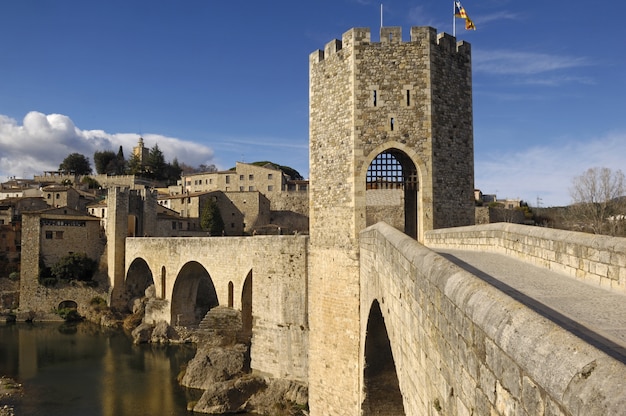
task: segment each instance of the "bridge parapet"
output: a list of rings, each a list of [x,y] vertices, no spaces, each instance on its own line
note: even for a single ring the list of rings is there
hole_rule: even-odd
[[[626,366],[590,345],[491,286],[384,223],[379,223],[364,230],[360,235],[361,283],[361,356],[365,356],[367,333],[366,328],[370,306],[377,301],[380,306],[388,336],[406,414],[433,414],[433,408],[442,414],[573,414],[598,415],[621,414],[626,406],[626,397],[623,393],[623,381],[626,376]]]
[[[424,244],[431,248],[445,248],[494,252],[508,255],[547,269],[621,293],[626,293],[626,239],[622,238],[506,223],[490,224],[432,230],[425,234]]]

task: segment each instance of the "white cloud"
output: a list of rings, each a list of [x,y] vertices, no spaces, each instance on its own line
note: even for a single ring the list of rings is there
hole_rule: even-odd
[[[12,176],[23,178],[31,178],[35,175],[40,175],[43,171],[56,170],[65,157],[74,152],[82,154],[89,158],[93,165],[93,155],[95,151],[111,150],[116,152],[122,145],[125,157],[129,157],[140,136],[133,133],[108,133],[102,130],[82,130],[75,126],[69,117],[59,114],[46,115],[32,110],[25,116],[21,125],[14,119],[0,114],[0,181]],[[214,163],[214,152],[208,146],[175,138],[154,134],[143,134],[145,146],[149,148],[157,144],[168,162],[177,157],[179,162],[194,166]]]
[[[473,69],[477,72],[502,75],[533,75],[546,72],[564,69],[573,68],[590,65],[588,59],[581,57],[560,56],[554,54],[497,50],[490,51],[480,50],[473,51]]]
[[[626,146],[626,132],[613,132],[601,137],[590,138],[585,140],[571,141],[565,145],[559,144],[536,146],[516,152],[501,153],[495,152],[476,156],[475,167],[475,186],[488,194],[497,193],[498,198],[520,198],[535,207],[538,196],[542,201],[542,206],[560,206],[569,204],[571,200],[569,193],[573,178],[578,176],[590,167],[605,167],[615,170],[626,170],[622,151]]]

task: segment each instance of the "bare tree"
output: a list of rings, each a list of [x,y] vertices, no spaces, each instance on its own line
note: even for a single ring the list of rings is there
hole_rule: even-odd
[[[571,220],[579,224],[583,231],[590,231],[596,234],[618,235],[623,233],[624,217],[626,213],[626,178],[621,170],[614,171],[608,168],[590,168],[581,175],[574,178],[570,192],[572,203],[570,210],[572,216]]]

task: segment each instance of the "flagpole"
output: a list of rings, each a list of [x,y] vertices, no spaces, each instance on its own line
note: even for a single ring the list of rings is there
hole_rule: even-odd
[[[453,14],[452,12],[453,20],[453,37],[456,37],[456,15],[455,17],[456,7],[455,0],[453,0]]]
[[[381,2],[380,7],[380,26],[382,29],[383,25],[383,5]]]

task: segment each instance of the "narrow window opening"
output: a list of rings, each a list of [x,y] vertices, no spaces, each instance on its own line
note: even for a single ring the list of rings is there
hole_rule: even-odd
[[[406,103],[407,107],[410,106],[410,90],[406,90]]]
[[[375,90],[373,90],[373,106],[376,107],[377,105],[377,91]]]
[[[394,131],[394,127],[395,121],[393,117],[391,117],[390,120],[390,130],[393,131]]]
[[[393,34],[390,32],[388,35],[389,42],[391,42],[393,39]]]

